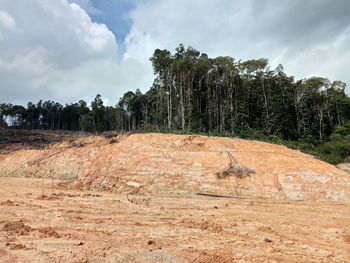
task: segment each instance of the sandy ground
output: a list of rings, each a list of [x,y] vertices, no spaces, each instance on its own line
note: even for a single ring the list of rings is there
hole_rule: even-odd
[[[116,195],[111,193],[70,190],[62,187],[62,181],[54,181],[54,195],[51,195],[51,180],[44,181],[44,191],[46,195],[42,196],[42,181],[38,179],[8,178],[0,177],[0,262],[162,262],[322,262],[350,262],[350,204],[319,202],[278,202],[255,199],[243,200],[194,196]]]

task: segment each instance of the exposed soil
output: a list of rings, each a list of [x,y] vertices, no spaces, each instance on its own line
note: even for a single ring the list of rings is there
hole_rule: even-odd
[[[62,188],[63,182],[55,180],[52,188],[51,180],[0,177],[0,262],[12,263],[21,262],[139,262],[194,262],[198,263],[225,262],[350,262],[350,204],[333,202],[277,201],[258,199],[232,199],[193,195],[160,195],[150,194],[136,195],[116,194],[110,192],[84,191]],[[37,198],[43,195],[56,198]]]
[[[196,263],[257,262],[350,262],[350,174],[346,172],[347,164],[338,167],[342,170],[300,152],[281,146],[260,142],[216,137],[151,134],[88,136],[78,133],[64,132],[0,130],[0,262],[66,262],[70,263],[91,262],[169,262],[173,263],[190,262]]]
[[[350,163],[342,163],[337,165],[336,166],[336,167],[345,171],[349,173],[350,175]]]
[[[184,193],[188,194],[203,193],[240,196],[254,198],[264,198],[278,200],[291,200],[318,201],[322,200],[337,201],[350,201],[350,174],[334,166],[317,159],[312,156],[278,145],[255,141],[228,138],[186,135],[154,134],[141,134],[110,136],[93,136],[67,140],[49,145],[42,149],[30,150],[19,150],[3,156],[0,160],[0,176],[39,178],[49,178],[71,180],[71,186],[87,189],[106,190],[117,193],[168,194]],[[42,196],[41,198],[60,198],[56,196],[48,197]]]
[[[32,229],[32,228],[24,224],[20,221],[16,222],[9,222],[5,224],[2,230],[11,234],[25,235],[29,234],[29,233]]]

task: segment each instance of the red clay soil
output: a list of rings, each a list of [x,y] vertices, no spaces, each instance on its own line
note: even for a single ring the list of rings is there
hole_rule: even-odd
[[[199,136],[158,134],[136,134],[128,136],[121,136],[109,138],[99,136],[95,136],[66,141],[48,146],[41,150],[20,150],[4,156],[0,160],[0,170],[2,176],[38,178],[74,179],[74,185],[80,188],[89,189],[107,190],[116,193],[156,193],[161,194],[204,193],[239,196],[255,198],[265,198],[277,200],[317,200],[350,201],[350,174],[331,165],[306,154],[277,145],[262,142],[227,138]]]
[[[161,195],[157,194],[131,195],[100,192],[83,191],[61,188],[62,182],[55,179],[53,189],[51,180],[32,179],[0,177],[0,263],[49,263],[53,262],[75,263],[120,262],[137,263],[204,263],[295,262],[314,262],[341,263],[350,262],[350,204],[333,202],[279,201],[256,199],[246,199],[242,200],[193,195]],[[56,199],[43,199],[38,197],[43,195],[50,196],[52,190]]]

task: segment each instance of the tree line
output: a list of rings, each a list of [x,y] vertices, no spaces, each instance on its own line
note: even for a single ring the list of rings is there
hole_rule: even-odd
[[[40,101],[36,104],[30,103],[25,107],[18,105],[0,104],[0,124],[17,128],[38,129],[55,129],[80,130],[98,132],[114,130],[121,131],[131,131],[148,129],[168,131],[179,130],[188,132],[245,135],[257,132],[267,136],[277,136],[284,140],[323,141],[333,133],[336,127],[347,125],[350,120],[350,99],[345,92],[346,84],[340,81],[331,81],[326,78],[314,77],[298,80],[285,74],[282,64],[272,70],[267,59],[256,59],[243,61],[227,56],[212,58],[191,47],[184,47],[181,43],[173,53],[165,49],[156,49],[150,59],[155,73],[154,83],[144,95],[139,90],[126,92],[115,106],[104,106],[101,96],[97,95],[89,106],[82,99],[77,103],[63,105],[52,101]]]
[[[282,65],[273,70],[269,67],[267,59],[262,59],[243,61],[236,61],[230,57],[209,58],[205,53],[201,53],[191,47],[186,48],[181,44],[173,55],[167,50],[156,50],[151,58],[155,75],[154,85],[148,93],[149,97],[151,118],[148,118],[152,124],[165,126],[169,128],[207,132],[216,131],[234,133],[250,130],[259,130],[268,136],[277,135],[285,139],[293,140],[310,136],[322,140],[332,132],[335,125],[343,125],[350,118],[350,99],[345,93],[345,83],[338,81],[332,82],[325,78],[315,77],[295,81],[293,76],[288,76],[284,73]]]

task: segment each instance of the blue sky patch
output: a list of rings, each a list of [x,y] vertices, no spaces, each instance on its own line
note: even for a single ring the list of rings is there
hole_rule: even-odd
[[[129,18],[129,13],[143,0],[69,0],[69,2],[73,2],[78,4],[87,12],[93,21],[101,24],[105,24],[108,28],[116,37],[119,49],[117,54],[120,56],[124,53],[125,49],[124,41],[132,26],[132,22]]]

